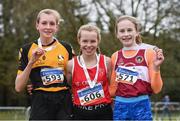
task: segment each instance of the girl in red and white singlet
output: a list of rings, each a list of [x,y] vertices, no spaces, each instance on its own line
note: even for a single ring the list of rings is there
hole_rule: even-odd
[[[74,112],[73,112],[75,121],[76,120],[112,120],[111,98],[109,92],[109,88],[108,88],[110,76],[111,76],[111,63],[110,58],[97,52],[100,41],[101,40],[100,31],[96,26],[90,25],[86,24],[88,25],[85,25],[81,26],[78,32],[77,39],[80,46],[80,51],[81,49],[80,55],[77,56],[68,62],[67,67],[67,80],[71,80],[72,78],[71,86],[72,84],[73,101],[74,107]]]

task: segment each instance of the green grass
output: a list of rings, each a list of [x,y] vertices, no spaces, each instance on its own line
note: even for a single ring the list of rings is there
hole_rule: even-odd
[[[22,120],[26,120],[25,112],[23,111],[2,111],[1,109],[0,114],[0,120],[19,120],[17,121]]]
[[[24,121],[28,121],[27,117],[26,119],[25,111],[23,111],[17,110],[19,111],[11,110],[13,111],[9,110],[4,111],[0,110],[0,120],[14,120],[18,121],[22,120]],[[169,120],[168,116],[163,117],[161,112],[157,112],[156,115],[154,112],[153,119],[155,121],[160,121],[162,120],[162,116],[164,121],[168,121]],[[171,121],[180,121],[180,111],[173,111],[175,112],[171,112]]]
[[[161,121],[161,120],[165,121],[169,121],[169,119],[168,115],[163,115],[162,112],[157,112],[156,115],[155,113],[153,117],[154,121]],[[172,111],[174,112],[170,112],[170,117],[171,121],[180,121],[180,111]]]

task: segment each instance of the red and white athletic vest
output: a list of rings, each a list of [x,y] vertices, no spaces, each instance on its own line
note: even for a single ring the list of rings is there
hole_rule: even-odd
[[[152,92],[151,86],[150,85],[150,81],[148,67],[147,62],[145,56],[145,49],[141,49],[137,51],[136,55],[132,57],[126,57],[123,55],[123,51],[122,49],[118,51],[118,55],[117,60],[115,67],[116,73],[116,78],[119,78],[125,80],[129,78],[129,81],[123,81],[118,83],[118,87],[116,91],[116,96],[129,97],[133,97],[142,95],[151,94]],[[122,73],[118,76],[117,72]],[[133,79],[134,78],[133,82],[132,80],[130,82],[130,79]]]
[[[99,104],[110,103],[111,101],[111,100],[108,87],[107,69],[105,62],[105,57],[104,55],[100,55],[99,64],[99,69],[98,76],[96,84],[97,86],[91,92],[91,89],[88,83],[82,66],[79,61],[79,58],[75,56],[73,60],[74,64],[72,75],[72,87],[73,99],[73,103],[76,105],[82,105],[86,106]],[[97,67],[95,66],[91,68],[88,68],[87,70],[88,72],[91,80],[93,80],[95,76]]]

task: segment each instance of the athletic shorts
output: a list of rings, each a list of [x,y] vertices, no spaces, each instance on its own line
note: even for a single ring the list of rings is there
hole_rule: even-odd
[[[68,120],[72,118],[72,99],[71,94],[69,90],[61,90],[63,91],[53,92],[37,91],[33,92],[32,98],[32,102],[30,114],[30,119],[28,120]]]
[[[111,104],[97,104],[99,105],[87,106],[82,106],[74,105],[73,109],[73,113],[74,117],[73,119],[78,120],[112,120],[113,115],[112,110]]]
[[[151,121],[152,119],[151,105],[150,102],[149,97],[148,95],[145,95],[136,97],[128,98],[127,98],[116,96],[114,104],[113,116],[113,120],[118,120],[116,121],[123,120],[146,120]]]

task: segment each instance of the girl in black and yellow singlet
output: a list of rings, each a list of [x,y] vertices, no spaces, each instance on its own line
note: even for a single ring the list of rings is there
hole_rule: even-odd
[[[67,61],[71,59],[73,54],[72,53],[72,49],[70,45],[64,42],[60,42],[52,36],[58,31],[58,25],[60,21],[60,16],[58,12],[54,10],[50,9],[45,9],[40,11],[37,17],[36,24],[36,28],[40,34],[40,38],[31,43],[25,45],[20,49],[19,54],[19,63],[18,72],[15,83],[15,88],[17,92],[22,91],[27,84],[29,77],[34,89],[32,97],[32,103],[31,107],[30,120],[56,120],[61,119],[66,120],[71,118],[72,101],[71,96],[67,82],[65,76],[65,68]]]
[[[109,88],[108,88],[110,76],[111,74],[110,67],[111,69],[110,62],[110,58],[102,54],[99,54],[97,51],[101,38],[100,33],[100,29],[95,26],[87,24],[88,25],[85,25],[81,26],[78,32],[77,39],[80,46],[81,53],[80,55],[73,58],[72,60],[68,61],[67,68],[67,79],[69,82],[71,78],[72,80],[72,89],[74,110],[73,111],[74,119],[77,120],[112,120],[111,98],[109,92]]]

